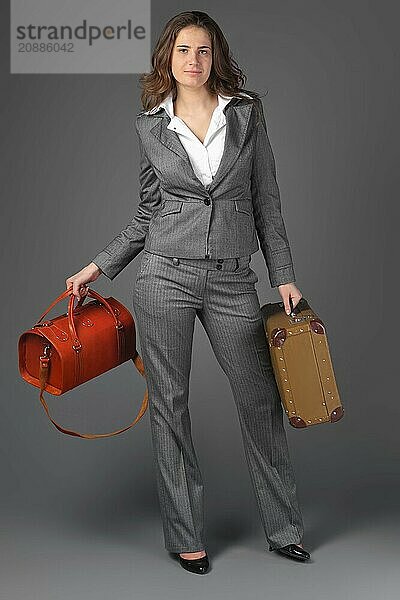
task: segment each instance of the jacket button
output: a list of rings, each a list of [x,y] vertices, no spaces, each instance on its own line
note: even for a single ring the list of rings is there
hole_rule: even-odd
[[[178,265],[179,263],[179,258],[175,257],[173,259],[173,264]]]
[[[210,205],[211,201],[210,203],[210,198],[209,200],[208,198],[204,200],[204,204],[206,205]]]
[[[220,264],[218,264],[217,263],[216,268],[220,270],[221,268],[222,270],[222,265]]]
[[[218,264],[219,263],[223,263],[223,259],[217,259]]]

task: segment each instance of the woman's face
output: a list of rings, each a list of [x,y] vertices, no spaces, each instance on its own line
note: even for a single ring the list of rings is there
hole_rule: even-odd
[[[193,26],[189,26],[182,29],[177,36],[172,53],[171,64],[172,72],[178,87],[199,88],[206,83],[210,74],[212,63],[212,55],[211,40],[207,31],[201,27]]]

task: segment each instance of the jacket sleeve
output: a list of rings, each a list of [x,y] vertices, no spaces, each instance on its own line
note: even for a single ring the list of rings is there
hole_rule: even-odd
[[[256,137],[254,158],[251,177],[251,190],[256,228],[261,248],[268,270],[271,287],[276,287],[282,284],[295,282],[295,275],[289,243],[281,211],[281,205],[279,188],[277,182],[275,160],[269,139],[261,100],[257,100],[258,117],[256,121]]]
[[[147,234],[152,213],[155,208],[160,202],[161,198],[160,193],[160,182],[146,154],[141,140],[137,121],[139,117],[136,117],[135,126],[139,141],[140,159],[140,167],[139,180],[140,190],[139,194],[140,200],[136,213],[132,219],[121,232],[98,253],[92,260],[111,281],[139,254],[144,247]]]

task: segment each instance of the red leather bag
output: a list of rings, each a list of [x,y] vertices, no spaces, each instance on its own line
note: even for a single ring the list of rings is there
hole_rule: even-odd
[[[136,331],[133,317],[127,308],[113,297],[105,298],[88,287],[87,295],[95,299],[83,305],[86,295],[80,299],[74,309],[75,298],[70,289],[66,290],[52,302],[33,327],[20,335],[18,342],[19,370],[23,379],[34,386],[40,388],[39,398],[51,422],[63,433],[89,439],[114,436],[131,428],[145,414],[148,404],[148,393],[147,386],[139,413],[130,425],[112,432],[99,434],[81,433],[61,427],[51,417],[43,393],[45,391],[58,396],[94,378],[131,359],[139,372],[145,378],[143,362],[136,349]],[[68,312],[46,321],[41,321],[54,306],[69,295]]]

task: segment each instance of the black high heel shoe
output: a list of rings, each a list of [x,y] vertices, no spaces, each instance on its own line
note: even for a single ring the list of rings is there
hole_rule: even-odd
[[[209,569],[209,562],[207,554],[203,557],[196,559],[186,559],[181,557],[179,553],[176,553],[180,563],[183,568],[193,573],[200,574],[206,574]]]
[[[275,550],[279,553],[283,555],[297,560],[304,561],[309,560],[311,556],[308,552],[301,547],[296,544],[290,544],[285,546],[275,549],[270,546],[268,551],[273,551]]]

